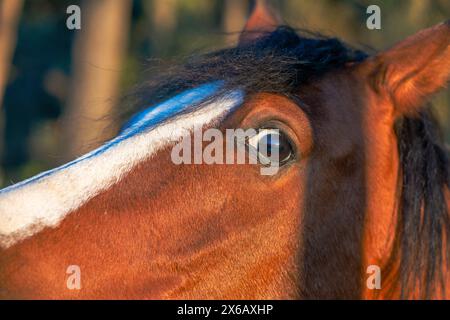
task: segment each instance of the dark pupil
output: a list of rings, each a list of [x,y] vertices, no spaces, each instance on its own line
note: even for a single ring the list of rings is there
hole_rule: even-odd
[[[266,144],[267,156],[271,157],[273,153],[278,151],[279,157],[279,161],[281,162],[288,159],[291,155],[291,147],[289,142],[285,136],[285,135],[281,134],[277,134],[272,133],[267,135],[263,138],[263,144]],[[278,140],[274,138],[275,135],[277,135]]]

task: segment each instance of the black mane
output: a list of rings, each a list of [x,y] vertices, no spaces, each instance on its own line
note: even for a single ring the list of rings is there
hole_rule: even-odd
[[[133,105],[143,107],[157,103],[185,90],[213,81],[224,80],[226,84],[223,90],[240,87],[248,94],[259,92],[267,92],[293,96],[299,86],[313,80],[350,62],[360,62],[367,58],[369,54],[351,48],[335,38],[329,38],[305,32],[299,33],[288,27],[282,26],[253,43],[190,57],[186,63],[166,68],[163,72],[150,70],[158,76],[152,76],[133,96]],[[436,123],[428,107],[416,117],[404,117],[396,126],[401,166],[399,174],[399,214],[396,237],[396,245],[391,257],[392,261],[400,259],[400,269],[389,264],[387,272],[394,272],[393,276],[399,279],[403,297],[408,296],[413,290],[420,288],[420,298],[429,297],[437,288],[432,287],[443,275],[441,268],[446,262],[443,257],[448,256],[449,241],[450,222],[444,192],[450,186],[449,169],[449,159]],[[134,108],[125,113],[129,115],[138,111]]]
[[[400,267],[396,275],[401,281],[401,289],[402,297],[406,297],[417,289],[418,298],[430,298],[434,293],[445,292],[445,280],[443,270],[449,266],[449,241],[450,221],[445,193],[445,189],[450,187],[450,177],[448,152],[445,147],[442,135],[429,106],[421,111],[418,117],[406,117],[399,122],[396,129],[401,167],[399,180],[401,184],[399,207],[399,219],[397,227],[395,249],[392,255],[393,260],[400,258]],[[431,284],[440,283],[438,287]]]
[[[303,35],[299,34],[290,27],[282,26],[263,37],[257,42],[190,57],[185,63],[172,65],[162,69],[149,69],[150,77],[137,91],[132,97],[131,110],[126,110],[125,117],[137,112],[136,106],[146,107],[164,100],[182,91],[196,87],[203,84],[223,79],[227,85],[216,96],[232,88],[240,87],[248,94],[259,92],[267,92],[288,95],[294,93],[299,86],[332,70],[342,67],[349,62],[361,61],[368,57],[366,53],[350,48],[336,38],[329,38],[303,31]]]

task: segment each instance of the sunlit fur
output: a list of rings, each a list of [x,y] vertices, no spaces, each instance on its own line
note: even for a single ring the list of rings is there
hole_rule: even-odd
[[[128,126],[114,139],[95,150],[67,164],[0,191],[0,245],[6,248],[21,240],[31,236],[46,227],[55,227],[66,215],[75,210],[101,192],[106,190],[116,183],[139,163],[150,158],[166,145],[176,142],[190,131],[196,125],[207,125],[214,121],[218,121],[225,114],[241,103],[239,91],[230,93],[212,103],[201,105],[220,88],[219,83],[207,85],[188,91],[145,111],[134,118]]]
[[[443,298],[449,295],[448,259],[449,254],[448,171],[449,161],[437,128],[425,104],[429,97],[444,86],[450,74],[450,28],[447,22],[405,40],[398,46],[372,57],[350,48],[337,39],[298,33],[288,27],[280,27],[236,47],[194,57],[182,65],[173,67],[146,82],[135,96],[138,104],[126,114],[134,114],[149,103],[156,104],[184,91],[218,81],[224,83],[208,100],[212,106],[224,94],[241,90],[245,100],[219,121],[207,124],[220,129],[277,125],[289,136],[295,148],[295,158],[272,177],[261,177],[258,165],[174,165],[170,160],[170,145],[166,145],[127,172],[120,181],[94,196],[63,219],[56,228],[47,228],[3,250],[0,257],[0,298],[239,298],[255,299],[278,298]],[[72,264],[81,266],[83,289],[69,291],[65,285],[65,269]],[[366,285],[366,268],[374,264],[382,267],[382,289],[370,290]]]

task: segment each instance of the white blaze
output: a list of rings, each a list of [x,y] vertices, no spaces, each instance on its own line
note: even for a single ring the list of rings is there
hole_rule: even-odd
[[[241,103],[241,91],[234,91],[221,98],[183,114],[176,115],[163,122],[137,132],[123,139],[116,138],[98,149],[93,151],[69,164],[42,174],[17,185],[8,188],[0,192],[0,246],[6,248],[25,238],[37,233],[46,227],[55,227],[71,212],[75,210],[99,193],[106,190],[119,181],[139,163],[153,156],[166,145],[177,142],[188,132],[200,124],[211,124],[219,121],[234,107]],[[145,118],[133,126],[145,126]],[[129,133],[130,129],[126,129],[125,134]]]

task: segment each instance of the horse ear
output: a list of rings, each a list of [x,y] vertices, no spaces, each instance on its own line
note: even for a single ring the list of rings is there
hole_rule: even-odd
[[[253,3],[253,7],[249,18],[240,36],[239,41],[239,45],[251,43],[256,40],[260,37],[267,33],[275,30],[277,26],[281,24],[281,20],[277,14],[270,8],[265,0],[255,0]]]
[[[413,112],[426,103],[430,96],[446,85],[450,77],[450,20],[446,22],[424,30],[412,36],[401,42],[389,50],[378,55],[374,59],[376,68],[375,72],[377,89],[386,89],[391,97],[392,97],[396,107],[396,113],[401,115],[406,113]]]

